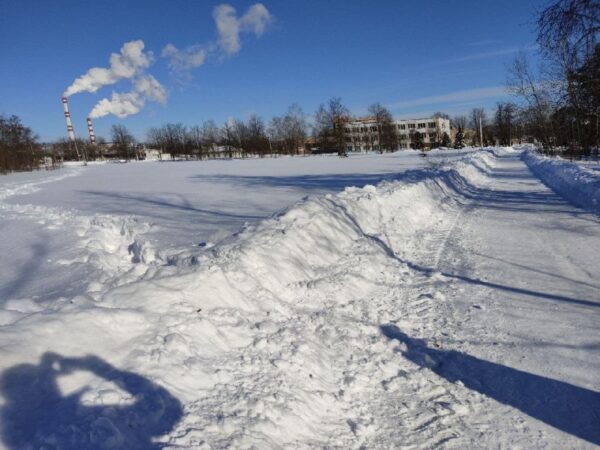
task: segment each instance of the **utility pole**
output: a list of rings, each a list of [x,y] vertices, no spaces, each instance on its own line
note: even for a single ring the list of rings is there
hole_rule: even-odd
[[[480,143],[480,147],[483,148],[482,128],[482,115],[480,112],[479,117],[479,125]]]

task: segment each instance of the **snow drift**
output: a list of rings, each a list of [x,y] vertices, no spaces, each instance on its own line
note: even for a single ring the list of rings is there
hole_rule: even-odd
[[[455,225],[461,200],[488,182],[487,175],[494,164],[494,153],[482,152],[452,166],[408,172],[401,180],[346,190],[338,194],[306,199],[274,217],[249,227],[197,259],[196,265],[161,266],[134,281],[128,271],[126,283],[114,279],[103,293],[97,285],[93,295],[82,295],[41,308],[21,302],[11,302],[0,336],[4,351],[3,364],[21,364],[26,354],[34,364],[47,359],[48,342],[65,356],[50,356],[83,366],[81,358],[91,352],[108,363],[93,359],[91,367],[109,365],[137,372],[148,378],[148,396],[157,389],[165,389],[185,407],[182,420],[159,441],[177,448],[223,447],[354,446],[378,442],[377,431],[353,404],[370,383],[365,374],[385,378],[400,371],[365,352],[376,343],[394,360],[393,343],[382,340],[378,325],[395,319],[398,305],[385,302],[391,288],[435,275],[442,238]],[[18,429],[31,436],[30,446],[70,444],[76,436],[79,447],[94,445],[87,437],[102,435],[105,441],[128,447],[140,442],[139,429],[117,413],[132,401],[118,380],[91,376],[85,368],[86,377],[60,376],[62,392],[77,392],[84,386],[88,414],[100,410],[101,419],[48,426],[43,416],[33,416]],[[29,404],[23,404],[17,414],[27,416]],[[134,234],[117,230],[129,243]],[[65,412],[57,401],[54,418]],[[140,249],[133,248],[134,258],[126,256],[134,265]],[[152,420],[157,421],[162,411],[158,410]],[[23,382],[36,383],[29,377]],[[47,430],[36,434],[31,430]]]
[[[539,155],[529,150],[522,153],[522,159],[527,164],[531,171],[543,181],[548,186],[562,196],[574,204],[578,206],[598,214],[600,213],[600,174],[580,165],[559,159],[553,159]]]

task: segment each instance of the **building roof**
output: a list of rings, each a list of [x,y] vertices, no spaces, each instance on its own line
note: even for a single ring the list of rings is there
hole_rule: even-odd
[[[421,121],[423,122],[439,120],[450,120],[445,118],[437,117],[423,117],[425,118],[403,119],[393,119],[394,122],[417,122]],[[358,118],[353,118],[348,120],[347,123],[351,124],[352,123],[368,123],[376,121],[374,117],[360,117]]]

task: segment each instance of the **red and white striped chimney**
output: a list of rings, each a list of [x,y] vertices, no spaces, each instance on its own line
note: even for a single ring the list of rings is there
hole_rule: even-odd
[[[88,130],[90,142],[92,145],[96,145],[96,138],[94,133],[93,124],[91,118],[87,117],[89,118],[86,119],[87,123]]]
[[[67,97],[62,97],[63,108],[64,110],[64,115],[66,120],[67,130],[68,136],[71,142],[75,142],[75,137],[73,128],[71,120],[70,113],[68,109],[68,102]]]

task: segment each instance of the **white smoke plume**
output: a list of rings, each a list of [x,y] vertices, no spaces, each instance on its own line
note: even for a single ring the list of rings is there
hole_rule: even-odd
[[[63,96],[68,96],[82,92],[95,92],[104,86],[116,83],[122,79],[130,79],[139,74],[151,64],[153,58],[151,52],[144,52],[144,43],[141,39],[125,43],[122,47],[119,53],[113,53],[110,57],[110,68],[92,68],[86,73],[75,80],[72,85],[68,87]]]
[[[239,52],[241,48],[240,35],[244,33],[252,33],[258,36],[262,35],[274,18],[263,4],[258,3],[251,6],[241,18],[237,17],[235,8],[228,4],[222,4],[215,7],[213,11],[213,15],[219,36],[218,43],[210,43],[206,45],[196,44],[181,50],[172,44],[166,44],[161,53],[162,57],[169,59],[169,68],[182,82],[191,77],[190,71],[204,64],[207,58],[219,49],[227,55],[233,55]]]
[[[127,93],[119,93],[113,92],[110,100],[107,98],[100,100],[92,110],[88,117],[94,119],[99,118],[107,115],[112,114],[120,118],[123,118],[133,114],[137,114],[144,106],[148,100],[164,104],[167,96],[164,88],[152,75],[145,75],[138,78],[134,81],[134,87],[132,91]]]
[[[245,14],[241,17],[237,19],[235,8],[228,4],[221,4],[214,8],[213,15],[219,35],[219,45],[227,54],[232,55],[237,53],[241,50],[240,33],[253,33],[257,36],[262,35],[265,31],[267,26],[272,20],[272,16],[265,6],[261,2],[251,6]]]
[[[202,65],[205,61],[208,55],[208,50],[198,45],[194,45],[183,50],[180,50],[172,44],[168,44],[162,49],[161,56],[169,59],[169,68],[174,71],[180,73],[184,73]]]
[[[73,82],[63,94],[67,96],[82,92],[95,92],[104,86],[114,84],[123,79],[133,80],[133,89],[129,92],[123,93],[113,92],[110,98],[104,98],[95,105],[89,116],[94,119],[111,114],[121,118],[138,113],[145,105],[146,101],[153,101],[164,104],[167,96],[164,87],[151,75],[145,74],[145,70],[154,62],[152,52],[144,52],[144,43],[141,39],[124,43],[119,53],[113,53],[110,57],[110,68],[92,68]],[[258,3],[251,6],[242,17],[237,17],[235,8],[228,4],[221,4],[214,8],[213,15],[218,31],[218,44],[193,45],[181,50],[172,44],[167,44],[161,52],[161,56],[169,59],[169,68],[185,79],[191,70],[202,65],[211,54],[220,48],[225,54],[232,55],[238,53],[241,48],[240,35],[244,33],[252,33],[257,36],[262,35],[273,18],[271,14],[263,4]]]

